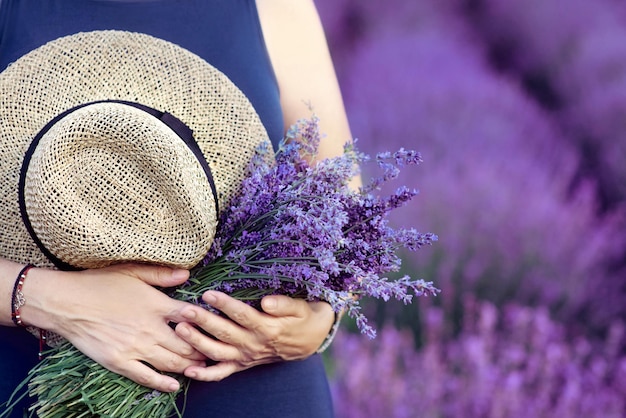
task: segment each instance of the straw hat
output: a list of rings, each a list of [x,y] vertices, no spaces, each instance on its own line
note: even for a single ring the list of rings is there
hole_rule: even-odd
[[[101,267],[120,261],[148,262],[189,268],[198,263],[209,249],[215,232],[218,208],[224,206],[239,188],[255,150],[268,141],[267,133],[248,99],[224,74],[194,54],[174,44],[143,34],[118,31],[96,31],[59,38],[23,56],[0,74],[0,257],[19,262],[64,269]]]

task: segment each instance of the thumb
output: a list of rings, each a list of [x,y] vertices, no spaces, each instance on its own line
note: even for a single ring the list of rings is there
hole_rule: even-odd
[[[264,297],[261,301],[261,306],[263,311],[273,316],[302,316],[305,314],[305,310],[307,306],[307,302],[302,299],[298,299],[282,295],[271,295]]]
[[[132,266],[132,272],[134,276],[146,283],[153,286],[164,287],[174,287],[183,284],[189,277],[189,271],[182,269],[171,268],[163,266],[154,266],[137,264]]]

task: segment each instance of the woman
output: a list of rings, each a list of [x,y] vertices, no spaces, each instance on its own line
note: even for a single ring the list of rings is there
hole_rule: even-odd
[[[145,362],[162,371],[180,372],[193,379],[185,417],[215,416],[322,417],[333,415],[322,363],[314,353],[323,342],[335,318],[329,305],[276,296],[264,298],[261,313],[223,294],[210,291],[204,299],[235,321],[229,321],[194,306],[168,298],[151,286],[175,286],[187,280],[187,271],[141,265],[127,264],[76,273],[38,268],[31,269],[22,289],[26,300],[20,311],[22,323],[58,333],[100,364],[141,384],[166,392],[178,390],[178,382],[147,367]],[[337,82],[313,0],[222,0],[218,1],[124,0],[2,0],[0,7],[0,69],[48,41],[77,32],[110,29],[141,32],[172,42],[197,54],[226,74],[249,97],[275,145],[286,128],[301,118],[310,116],[311,106],[320,119],[322,132],[328,135],[320,147],[320,158],[339,154],[350,134]],[[13,326],[10,307],[15,279],[23,265],[3,259],[0,263],[0,340],[0,400],[5,400],[37,360],[37,342],[24,330]],[[207,338],[195,329],[195,324],[217,338]],[[206,358],[218,362],[206,367]],[[174,332],[167,324],[178,323]]]

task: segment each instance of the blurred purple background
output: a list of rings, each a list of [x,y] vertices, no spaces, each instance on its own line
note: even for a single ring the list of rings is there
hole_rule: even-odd
[[[379,417],[626,417],[626,62],[626,3],[610,0],[316,0],[340,80],[352,128],[360,149],[369,154],[406,147],[421,152],[425,162],[416,169],[406,169],[397,183],[421,190],[418,198],[393,216],[392,222],[440,235],[437,244],[404,256],[404,273],[434,282],[443,292],[435,299],[416,299],[412,305],[365,303],[369,316],[375,319],[380,335],[375,341],[353,333],[348,322],[327,358],[338,418]]]

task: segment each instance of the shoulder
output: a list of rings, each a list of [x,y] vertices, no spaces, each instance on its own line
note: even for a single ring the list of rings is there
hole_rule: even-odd
[[[268,11],[285,14],[296,13],[301,13],[305,16],[316,12],[316,8],[314,0],[256,0],[257,8],[261,11]]]
[[[268,47],[272,50],[277,50],[281,48],[289,47],[304,43],[314,43],[321,44],[325,43],[325,39],[322,26],[315,4],[313,0],[256,0],[257,8],[263,31]]]

